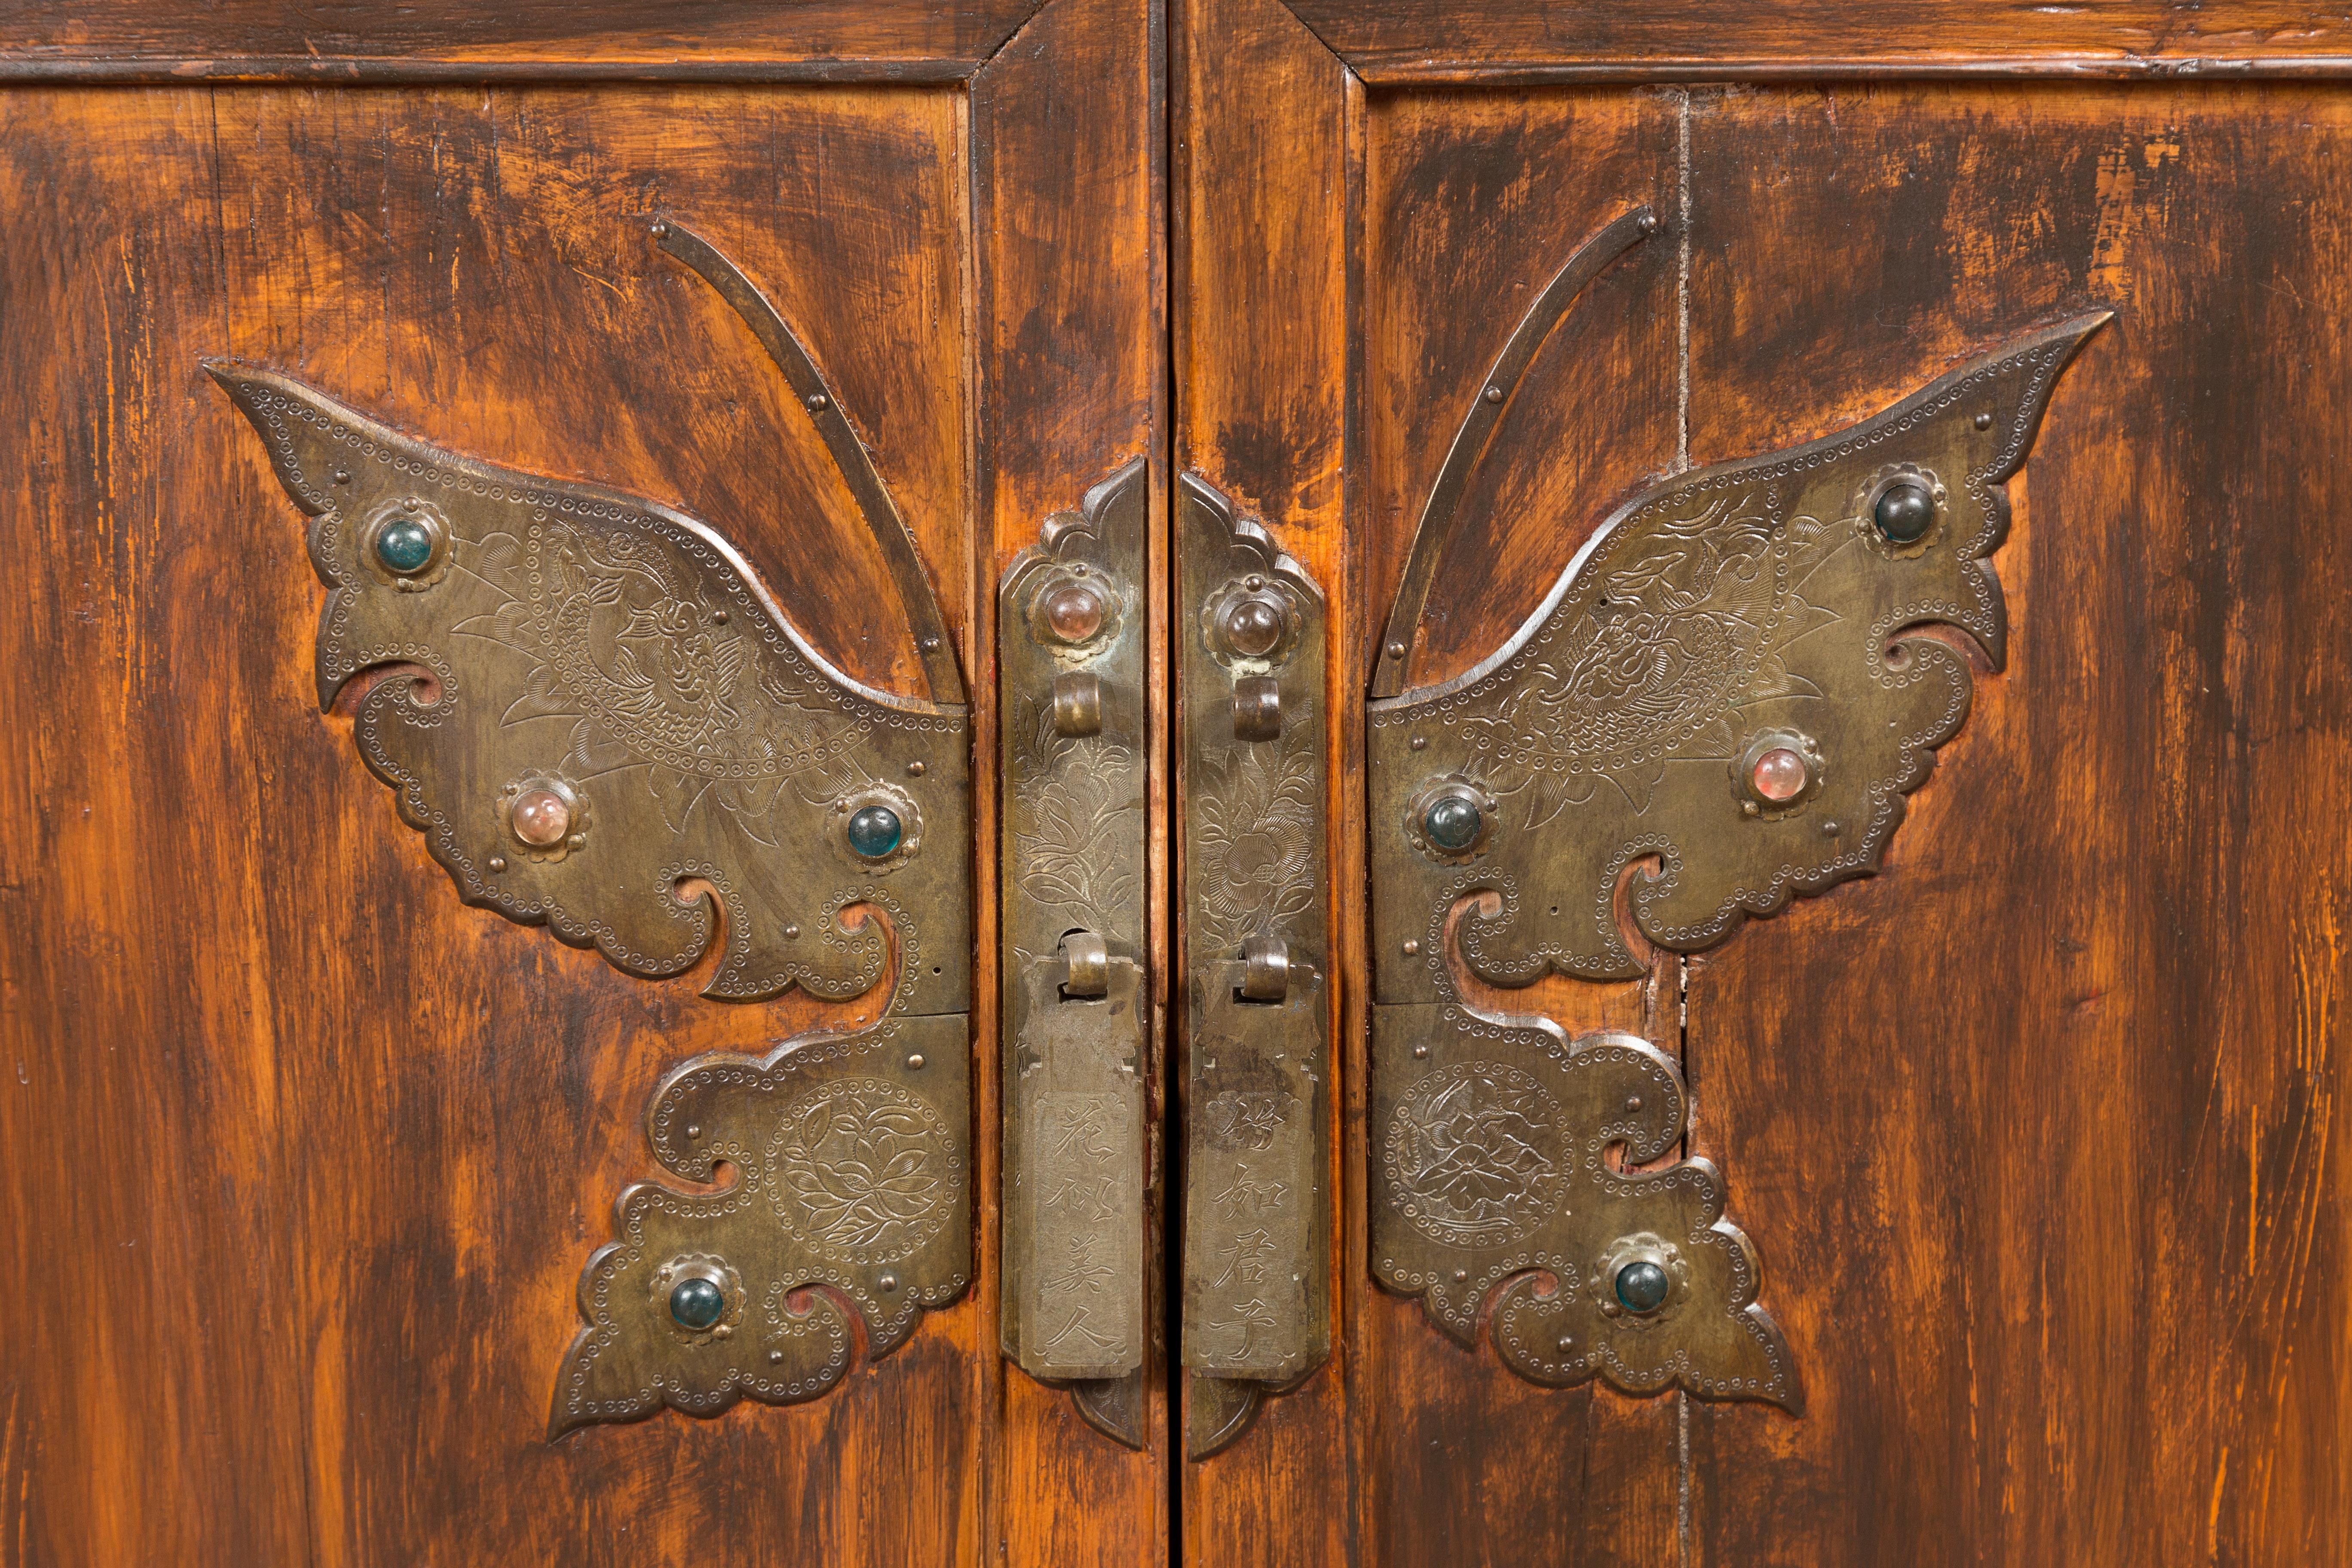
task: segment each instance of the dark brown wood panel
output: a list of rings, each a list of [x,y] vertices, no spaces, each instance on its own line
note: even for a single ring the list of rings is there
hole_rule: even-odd
[[[1166,515],[1163,153],[1157,95],[1165,67],[1145,0],[1055,0],[989,64],[973,87],[981,338],[982,513],[992,534],[982,574],[992,584],[1052,512],[1076,508],[1086,490],[1138,456],[1153,462],[1153,552],[1163,561]],[[1148,1447],[1139,1453],[1118,1446],[1084,1422],[1066,1392],[1040,1384],[1012,1365],[992,1364],[1002,1444],[992,1477],[990,1542],[1000,1561],[1019,1564],[1165,1562],[1171,1531],[1165,1344],[1151,1361]],[[1163,1039],[1167,999],[1164,811],[1155,805],[1151,850],[1154,1060]],[[1000,1152],[992,1135],[979,1189],[988,1251],[997,1257]],[[1154,583],[1150,602],[1152,689],[1165,689],[1165,587]],[[993,1059],[974,1082],[979,1125],[996,1129],[1000,1079]],[[996,951],[993,849],[983,854],[979,900],[989,915],[982,948]],[[1150,799],[1165,798],[1165,715],[1153,715]],[[976,755],[996,756],[993,713],[985,716]],[[992,1362],[997,1305],[992,1269],[986,1308]],[[992,1039],[995,992],[992,982],[981,1038]],[[993,819],[979,824],[978,843],[994,845]],[[997,646],[992,625],[981,646]]]
[[[1721,1160],[1808,1388],[1805,1416],[1693,1405],[1694,1561],[1727,1564],[2341,1563],[2352,1503],[2352,1243],[2340,1146],[2352,687],[2344,658],[2352,580],[2335,539],[2351,516],[2332,468],[2352,379],[2338,323],[2352,298],[2352,179],[2340,164],[2352,101],[2331,89],[2074,87],[1707,95],[1694,105],[1691,454],[1725,459],[1835,427],[2031,321],[2100,304],[2118,312],[2059,386],[1997,563],[2012,606],[2011,667],[1979,680],[1975,710],[1898,834],[1885,874],[1754,926],[1694,969],[1689,1044],[1702,1148]]]
[[[809,1005],[722,1008],[464,906],[311,692],[319,599],[294,511],[198,355],[229,350],[308,376],[451,447],[675,500],[730,534],[832,654],[894,685],[913,680],[887,591],[773,370],[723,306],[651,247],[645,219],[667,205],[724,243],[804,327],[913,525],[969,655],[971,453],[964,387],[963,114],[948,90],[362,93],[184,89],[15,91],[0,98],[0,200],[17,241],[0,284],[12,343],[0,369],[0,522],[18,578],[0,682],[0,893],[9,928],[0,1105],[0,1258],[24,1282],[4,1342],[8,1561],[50,1564],[696,1561],[931,1563],[974,1557],[992,1326],[969,1299],[819,1403],[541,1436],[582,1261],[611,1234],[613,1196],[649,1169],[640,1118],[661,1071],[697,1050],[756,1047],[815,1018]]]
[[[500,75],[708,76],[957,79],[968,75],[1038,9],[1039,0],[802,0],[785,6],[759,0],[703,0],[689,6],[648,6],[613,0],[521,0],[507,5],[473,5],[448,0],[383,5],[346,0],[293,7],[269,0],[219,0],[199,6],[145,5],[134,0],[0,0],[0,79],[52,77],[161,80],[177,78],[383,79]]]
[[[1638,5],[1601,5],[1554,0],[1290,0],[1291,9],[1370,82],[1607,79],[1718,82],[1735,77],[1807,80],[1885,74],[2001,76],[2037,71],[2068,77],[2326,71],[2341,74],[2352,68],[2352,19],[2291,0],[2112,0],[2094,5],[2039,4],[2032,0],[1916,0],[1893,10],[1881,0],[1811,0],[1802,5],[1727,5],[1717,0],[1672,0]]]

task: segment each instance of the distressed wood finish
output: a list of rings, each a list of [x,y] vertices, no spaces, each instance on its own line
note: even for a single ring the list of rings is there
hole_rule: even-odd
[[[600,1],[532,0],[490,7],[438,0],[403,6],[338,3],[293,8],[268,0],[228,0],[198,7],[153,6],[129,0],[82,0],[68,4],[0,0],[0,80],[49,78],[132,81],[298,79],[409,81],[559,77],[956,80],[967,78],[1040,7],[1043,0],[805,0],[784,7],[754,0],[708,0],[683,10]]]
[[[583,1260],[610,1232],[613,1194],[649,1169],[640,1119],[663,1069],[699,1050],[756,1050],[804,1026],[866,1022],[878,1000],[730,1008],[614,973],[596,958],[463,907],[305,689],[318,596],[295,516],[198,357],[224,352],[295,371],[454,449],[671,500],[724,530],[822,651],[860,679],[908,692],[920,681],[887,574],[833,465],[740,321],[649,240],[646,220],[672,210],[728,247],[802,329],[914,530],[972,684],[983,689],[997,546],[1156,438],[1160,365],[1150,28],[1140,7],[1069,1],[1024,33],[984,97],[986,177],[974,184],[975,114],[960,91],[916,88],[16,90],[0,99],[0,197],[24,250],[0,275],[0,309],[45,331],[15,337],[0,377],[9,489],[1,512],[25,598],[7,632],[5,889],[23,941],[6,959],[5,1256],[21,1279],[47,1280],[9,1337],[0,1414],[9,1563],[498,1561],[1056,1561],[1076,1532],[1139,1560],[1167,1533],[1159,1459],[1117,1455],[1058,1405],[1010,1411],[995,1353],[992,1222],[973,1293],[822,1402],[539,1438]],[[982,942],[973,1082],[993,1082],[992,943]],[[1036,1488],[1038,1443],[1068,1455],[1061,1493]],[[77,1148],[131,1152],[91,1167]]]
[[[1802,5],[1730,6],[1717,0],[1673,0],[1636,6],[1584,5],[1570,0],[1474,0],[1436,5],[1429,0],[1288,0],[1297,16],[1354,70],[1371,82],[1630,80],[1718,82],[1737,79],[1801,82],[1858,77],[1954,77],[2345,73],[2352,68],[2352,26],[2342,15],[2288,0],[2110,0],[2091,5],[2055,5],[2027,0],[1915,0],[1894,11],[1882,0],[1812,0]]]
[[[983,516],[993,543],[983,567],[991,626],[982,647],[995,647],[993,584],[1050,513],[1076,507],[1086,490],[1136,457],[1152,461],[1150,558],[1166,563],[1164,277],[1160,244],[1164,158],[1155,97],[1164,68],[1145,0],[1058,0],[988,66],[975,88],[982,340]],[[992,1473],[988,1538],[1003,1561],[1017,1563],[1164,1561],[1171,1532],[1166,1380],[1171,1348],[1158,1337],[1147,1352],[1149,1446],[1140,1453],[1123,1448],[1085,1423],[1066,1392],[1039,1384],[1013,1366],[991,1366],[1002,1448]],[[1147,1117],[1158,1117],[1166,995],[1165,712],[1148,714],[1151,980]],[[1151,573],[1147,689],[1165,690],[1165,588]],[[993,1258],[1001,1234],[997,1140],[987,1137],[985,1247]],[[994,854],[983,856],[982,952],[997,952]],[[992,1066],[976,1105],[982,1128],[999,1126],[998,1079]],[[997,1282],[992,1270],[984,1310],[994,1345]],[[993,760],[998,750],[991,712],[979,754]],[[993,980],[983,1041],[995,1035]],[[994,823],[982,824],[979,843],[993,846]]]
[[[1689,1047],[1702,1146],[1732,1174],[1810,1388],[1798,1423],[1693,1405],[1695,1563],[2339,1562],[2352,1510],[2351,1210],[2340,1168],[2347,804],[2352,696],[2343,657],[2352,584],[2341,552],[2311,547],[2347,515],[2334,468],[2351,371],[2333,323],[2351,300],[2352,181],[2326,152],[2352,131],[2352,101],[2340,90],[2301,88],[1944,90],[1700,98],[1693,118],[1692,457],[1705,462],[1839,424],[1907,380],[1906,363],[1942,365],[2025,319],[2097,303],[2118,312],[2060,385],[1998,565],[2011,597],[2012,653],[1915,805],[1883,876],[1796,909],[1693,965]]]
[[[1179,237],[1171,255],[1177,310],[1177,466],[1197,471],[1305,566],[1327,597],[1328,741],[1344,757],[1354,716],[1343,531],[1349,241],[1347,74],[1275,0],[1212,0],[1184,6],[1178,26],[1179,94],[1174,114]],[[1339,1167],[1330,1173],[1335,1322],[1330,1359],[1297,1391],[1263,1401],[1252,1428],[1215,1458],[1182,1466],[1181,1548],[1188,1563],[1345,1562],[1353,1550],[1348,1501],[1360,1472],[1349,1405],[1362,1253],[1351,1224],[1360,1176],[1352,1100],[1335,1105]],[[1325,994],[1330,1018],[1344,1013],[1351,913],[1331,910],[1339,973]],[[1350,835],[1339,832],[1331,859],[1335,889],[1361,875]],[[1334,1090],[1350,1095],[1352,1046],[1332,1051]],[[1328,822],[1350,821],[1343,802],[1331,803]],[[1181,1015],[1171,1037],[1186,1037]]]

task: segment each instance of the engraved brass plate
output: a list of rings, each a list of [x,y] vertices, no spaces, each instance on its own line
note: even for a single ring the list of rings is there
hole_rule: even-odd
[[[1030,1004],[1008,1057],[1007,1076],[1022,1121],[1007,1145],[1005,1189],[1007,1214],[1004,1283],[1006,1349],[1026,1372],[1051,1380],[1109,1380],[1140,1372],[1146,1340],[1144,1270],[1145,1087],[1139,1075],[1147,1021],[1139,965],[1122,957],[1108,961],[1102,995],[1069,995],[1070,964],[1043,960],[1024,971]]]
[[[1141,582],[1149,508],[1148,468],[1139,458],[1094,488],[1076,511],[1055,514],[1007,570],[999,591],[999,684],[1004,824],[1001,847],[1003,999],[1004,1272],[999,1334],[1004,1353],[1033,1376],[1070,1384],[1077,1409],[1106,1434],[1136,1447],[1146,1441],[1144,1380],[1157,1249],[1150,1140],[1150,993],[1146,972],[1145,605]]]
[[[705,1183],[724,1159],[734,1179],[718,1194],[638,1184],[619,1199],[619,1238],[590,1259],[580,1289],[584,1319],[559,1383],[551,1432],[672,1408],[705,1415],[746,1395],[777,1403],[822,1394],[846,1368],[853,1310],[877,1356],[905,1340],[919,1309],[954,1300],[969,1278],[970,728],[960,673],[912,540],[816,364],[758,289],[698,237],[661,221],[654,237],[719,289],[767,345],[828,445],[893,571],[934,700],[881,692],[853,680],[812,649],[721,534],[668,507],[591,485],[549,479],[457,454],[397,431],[287,375],[221,360],[206,365],[257,431],[287,494],[310,517],[310,558],[330,591],[318,629],[315,680],[322,707],[353,688],[357,746],[468,902],[553,931],[636,976],[677,976],[719,949],[703,994],[734,1002],[772,997],[791,987],[846,1000],[893,979],[885,1021],[864,1033],[790,1040],[769,1058],[709,1057],[683,1065],[656,1095],[650,1131],[664,1169]]]
[[[2022,465],[2057,378],[2105,312],[2017,338],[1842,434],[1780,453],[1688,472],[1651,488],[1603,523],[1515,636],[1464,676],[1408,689],[1413,643],[1456,508],[1536,351],[1583,284],[1658,225],[1639,207],[1598,230],[1540,293],[1495,361],[1433,485],[1376,661],[1367,740],[1373,941],[1372,1254],[1382,1284],[1420,1297],[1433,1323],[1469,1345],[1485,1307],[1505,1364],[1541,1384],[1602,1376],[1621,1389],[1799,1404],[1789,1352],[1757,1299],[1758,1265],[1706,1160],[1628,1171],[1668,1155],[1685,1134],[1685,1093],[1672,1060],[1630,1035],[1567,1039],[1548,1019],[1484,1014],[1458,1001],[1455,964],[1493,986],[1524,986],[1553,973],[1592,980],[1630,980],[1647,970],[1627,927],[1657,949],[1692,952],[1726,938],[1742,920],[1875,869],[1906,805],[1967,713],[1972,679],[1962,637],[1999,668],[2007,635],[1999,583],[1986,561],[2007,531],[2006,479]]]
[[[1499,917],[1465,919],[1460,945],[1473,973],[1495,985],[1524,985],[1552,971],[1590,979],[1628,979],[1644,971],[1621,934],[1614,904],[1630,868],[1632,919],[1651,943],[1686,952],[1720,942],[1742,919],[1874,869],[1913,791],[1967,714],[1972,681],[1967,659],[1927,630],[1956,626],[2000,665],[2006,630],[1999,584],[1985,562],[2007,528],[2001,481],[2021,466],[2057,375],[2102,315],[2036,332],[1956,371],[1852,430],[1787,452],[1686,473],[1639,497],[1603,526],[1513,639],[1462,678],[1370,705],[1368,743],[1377,998],[1384,1003],[1441,1000],[1442,929],[1456,900],[1477,889],[1506,895]],[[1906,543],[1886,537],[1878,504],[1895,490],[1917,499],[1925,531]],[[1438,841],[1429,826],[1444,797],[1467,801],[1478,831],[1460,846]]]
[[[1325,975],[1328,963],[1324,597],[1306,571],[1202,479],[1182,477],[1178,530],[1183,903],[1181,934],[1188,983],[1182,1363],[1194,1376],[1187,1419],[1187,1452],[1203,1458],[1241,1435],[1265,1393],[1295,1384],[1328,1358],[1329,1344],[1328,1172],[1331,1157]],[[1248,1382],[1247,1389],[1204,1389],[1203,1380]]]
[[[718,1193],[685,1193],[654,1182],[628,1187],[616,1203],[616,1237],[591,1258],[579,1287],[584,1326],[564,1357],[550,1436],[592,1422],[635,1419],[666,1406],[707,1416],[747,1397],[779,1404],[815,1397],[838,1383],[851,1362],[850,1312],[863,1318],[869,1355],[886,1355],[911,1334],[920,1309],[947,1305],[963,1293],[970,1268],[971,1183],[966,1023],[961,1016],[899,1017],[851,1036],[803,1036],[765,1058],[712,1054],[674,1071],[656,1094],[647,1122],[656,1159],[666,1171],[693,1183],[732,1177]],[[681,1284],[706,1276],[719,1288],[719,1316],[706,1327],[681,1322],[675,1304]]]
[[[1624,1169],[1668,1154],[1684,1134],[1687,1103],[1679,1072],[1665,1055],[1631,1034],[1594,1034],[1571,1041],[1549,1019],[1490,1016],[1454,1004],[1374,1009],[1370,1239],[1375,1275],[1388,1289],[1420,1297],[1430,1321],[1465,1346],[1475,1343],[1481,1304],[1495,1294],[1491,1333],[1505,1363],[1529,1380],[1561,1385],[1598,1375],[1631,1394],[1677,1386],[1707,1397],[1763,1399],[1795,1410],[1801,1401],[1780,1331],[1755,1300],[1759,1270],[1745,1235],[1723,1220],[1723,1184],[1709,1162],[1691,1158],[1655,1171]]]

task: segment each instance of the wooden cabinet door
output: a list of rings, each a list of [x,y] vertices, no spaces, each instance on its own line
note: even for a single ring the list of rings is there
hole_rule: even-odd
[[[1311,570],[1328,594],[1335,1328],[1329,1363],[1213,1458],[1182,1467],[1181,1551],[1191,1563],[2338,1563],[2352,1559],[2341,1097],[2347,567],[2325,538],[2347,515],[2330,461],[2352,395],[2330,310],[2347,293],[2344,35],[2336,19],[2244,6],[1575,6],[1196,0],[1178,11],[1173,129],[1176,468],[1214,488]],[[1642,1362],[1591,1252],[1456,1248],[1465,1266],[1403,1281],[1383,1237],[1412,1238],[1391,1160],[1404,1104],[1470,1023],[1390,1026],[1434,938],[1458,1008],[1633,1035],[1678,1068],[1688,1114],[1653,1176],[1710,1161],[1788,1375],[1778,1390]],[[1415,763],[1486,794],[1485,858],[1433,856],[1393,775]],[[2072,334],[2032,422],[1970,367],[2047,331]],[[1945,710],[1896,715],[1911,762],[1890,764],[1853,716],[1934,668]],[[1564,310],[1519,336],[1579,247],[1646,210]],[[1431,511],[1444,513],[1423,614],[1390,620]],[[1425,927],[1429,861],[1460,864],[1466,924]],[[1602,1346],[1524,1331],[1565,1303],[1601,1303]],[[1944,589],[1858,590],[1881,569],[1943,572]],[[1411,708],[1367,706],[1392,657]],[[1678,708],[1705,676],[1731,689],[1696,717]],[[1392,922],[1399,865],[1420,901]]]
[[[2333,319],[2352,284],[2341,22],[2291,7],[1429,5],[1428,0],[1074,0],[305,12],[0,4],[0,529],[17,585],[5,625],[0,1226],[19,1298],[0,1346],[0,1563],[1775,1563],[2352,1562],[2352,1304],[2337,1095],[2348,715],[2334,439],[2352,397]]]
[[[0,6],[0,202],[16,243],[0,271],[0,526],[20,577],[5,626],[6,1090],[0,1112],[5,1258],[20,1288],[0,1350],[0,1556],[10,1564],[1146,1561],[1168,1537],[1166,1446],[1154,1417],[1139,1451],[1110,1443],[998,1358],[992,857],[994,778],[965,765],[992,753],[995,584],[1043,521],[1163,439],[1158,34],[1141,4],[956,5],[453,6],[297,15],[279,7]],[[882,880],[931,1050],[867,1053],[881,1110],[854,1128],[873,1168],[836,1161],[829,1232],[864,1258],[786,1310],[733,1258],[675,1284],[717,1293],[736,1346],[677,1327],[679,1357],[737,1355],[724,1387],[682,1360],[572,1400],[583,1315],[651,1310],[625,1186],[687,1211],[721,1170],[659,1111],[681,1062],[753,1061],[806,1030],[873,1030],[893,990],[854,983],[876,933],[790,913],[795,847],[756,851],[845,763],[908,808],[970,896],[919,934],[907,870]],[[682,841],[719,815],[731,854],[662,867],[680,890],[646,946],[585,879],[673,831],[604,785],[624,766],[660,780]],[[940,1203],[930,1275],[837,1216],[907,1227],[914,1182]],[[536,737],[530,770],[489,777],[418,727],[436,712],[496,760],[506,736]],[[688,256],[701,239],[805,346],[797,363]],[[572,612],[596,629],[592,670],[514,663],[520,645],[559,652]],[[858,690],[783,764],[819,680],[814,658]],[[948,1076],[971,1095],[961,1125],[904,1109]],[[533,780],[579,792],[549,846]],[[400,616],[454,600],[472,609],[407,634]],[[626,731],[657,755],[589,754]],[[550,744],[592,687],[604,705]],[[388,666],[404,698],[353,673]]]

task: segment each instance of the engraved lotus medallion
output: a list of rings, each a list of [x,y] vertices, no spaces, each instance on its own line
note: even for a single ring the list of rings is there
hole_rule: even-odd
[[[1444,1245],[1458,1247],[1502,1246],[1523,1238],[1550,1216],[1559,1201],[1563,1177],[1558,1101],[1541,1084],[1523,1070],[1499,1061],[1472,1061],[1431,1073],[1412,1087],[1396,1105],[1384,1141],[1384,1163],[1396,1190],[1406,1199],[1402,1212],[1419,1229]]]
[[[953,1207],[962,1179],[961,1163],[945,1125],[932,1108],[899,1086],[867,1077],[826,1083],[785,1112],[768,1152],[770,1198],[784,1226],[822,1255],[856,1263],[889,1261],[909,1257],[938,1232]]]

